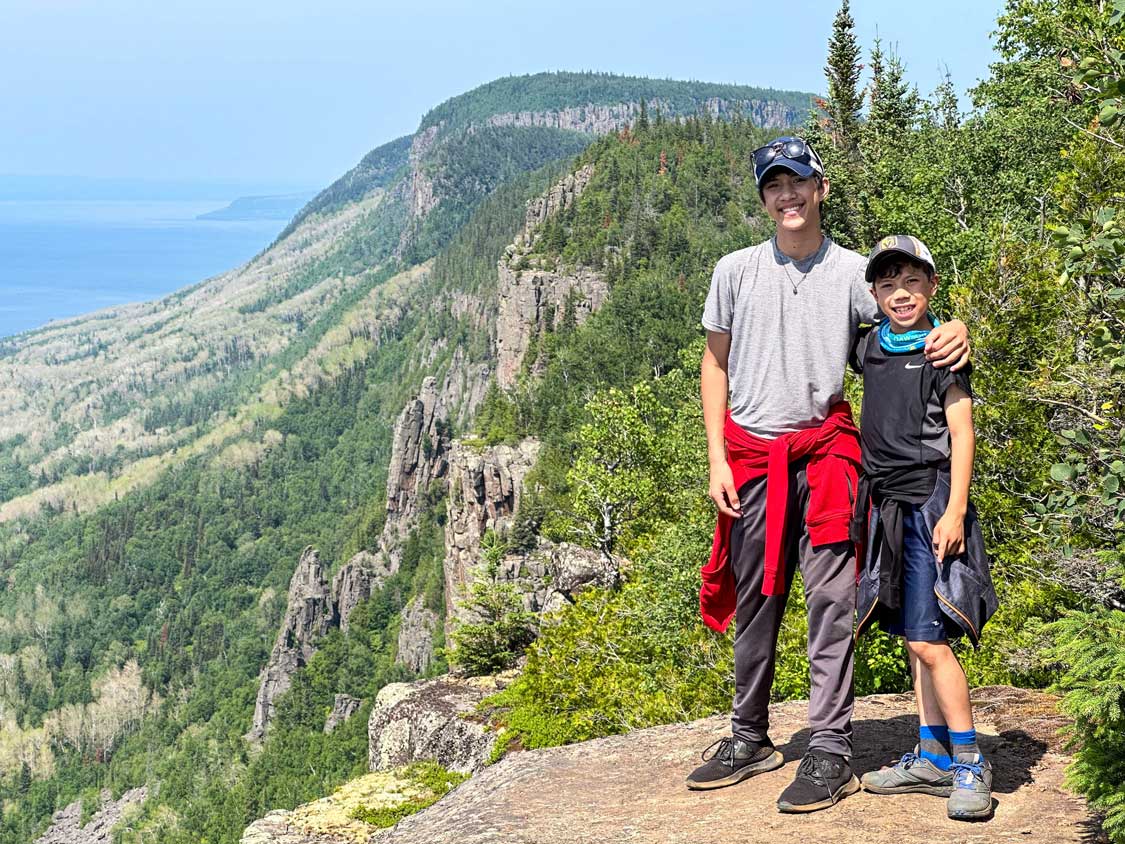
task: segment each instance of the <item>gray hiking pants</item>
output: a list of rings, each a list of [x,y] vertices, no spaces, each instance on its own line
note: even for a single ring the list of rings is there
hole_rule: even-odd
[[[784,550],[786,587],[784,596],[764,596],[761,592],[764,573],[766,478],[751,480],[740,491],[742,517],[731,526],[730,555],[737,591],[736,634],[734,643],[735,683],[731,731],[736,738],[755,742],[765,738],[768,727],[768,708],[775,667],[777,638],[794,572],[799,563],[802,574],[808,615],[808,651],[811,686],[809,705],[810,747],[851,757],[852,748],[853,670],[853,626],[856,588],[855,549],[849,541],[812,548],[805,523],[809,494],[804,459],[791,463]]]

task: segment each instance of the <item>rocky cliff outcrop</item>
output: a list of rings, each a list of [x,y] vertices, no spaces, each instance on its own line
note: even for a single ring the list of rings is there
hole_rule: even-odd
[[[1102,840],[1082,800],[1063,789],[1067,758],[1060,752],[1057,730],[1066,721],[1053,712],[1053,699],[1035,691],[993,688],[974,691],[981,746],[995,768],[995,817],[987,823],[971,825],[947,819],[943,802],[927,795],[880,796],[859,791],[829,810],[805,815],[778,814],[774,801],[790,780],[808,743],[807,705],[799,700],[771,706],[771,734],[787,760],[784,768],[717,791],[693,792],[684,787],[684,777],[698,764],[700,751],[730,731],[729,718],[725,714],[687,724],[663,726],[564,747],[511,754],[482,772],[430,808],[369,839],[388,844],[431,844],[435,841],[480,844],[726,844],[734,838],[748,844],[795,840],[841,844],[927,844],[937,839],[949,842],[1036,842],[1058,844]],[[859,774],[887,763],[917,742],[917,721],[911,696],[887,695],[856,700],[854,768]],[[1002,698],[999,708],[988,707],[993,698]]]
[[[463,429],[475,413],[485,396],[492,373],[490,366],[486,363],[468,363],[463,347],[459,345],[454,351],[453,357],[444,379],[440,393],[450,418],[458,429]]]
[[[388,561],[366,551],[361,551],[354,555],[337,573],[333,580],[331,595],[332,606],[341,631],[346,633],[349,629],[351,613],[359,603],[369,598],[394,572]]]
[[[401,611],[396,657],[396,662],[406,667],[416,674],[424,674],[432,663],[434,655],[433,636],[439,621],[438,615],[425,607],[423,597],[419,594]]]
[[[401,563],[402,543],[416,524],[424,503],[423,498],[434,481],[446,477],[447,457],[450,445],[449,424],[446,417],[445,395],[438,393],[436,381],[432,376],[425,378],[418,396],[407,403],[396,422],[388,471],[386,502],[386,520],[380,542],[381,549],[389,561],[391,572],[396,571]]]
[[[325,734],[330,734],[339,726],[352,717],[362,705],[362,700],[346,694],[337,693],[334,697],[333,707],[326,720],[323,730]]]
[[[528,202],[525,217],[525,225],[515,243],[530,248],[538,233],[538,227],[554,214],[569,208],[574,204],[588,185],[593,175],[593,164],[587,164],[562,178],[544,194]]]
[[[432,760],[450,770],[468,773],[480,770],[487,762],[496,737],[476,711],[481,700],[502,689],[503,681],[493,677],[459,678],[444,676],[433,680],[391,684],[384,687],[378,694],[368,721],[369,755],[369,770],[386,771],[422,760]]]
[[[440,125],[435,125],[416,133],[413,139],[409,155],[411,184],[410,197],[410,213],[412,218],[417,219],[423,217],[437,205],[432,179],[424,172],[423,162],[426,155],[432,147],[440,129]]]
[[[783,768],[719,791],[693,792],[684,787],[684,778],[698,763],[700,750],[729,732],[729,717],[724,714],[688,723],[654,727],[563,747],[513,753],[482,771],[431,807],[387,830],[351,828],[308,819],[336,796],[268,817],[288,817],[277,836],[244,837],[241,844],[432,844],[437,841],[470,844],[727,844],[734,829],[746,844],[762,844],[794,838],[850,844],[927,844],[937,839],[949,842],[1022,842],[1056,844],[1105,841],[1104,834],[1082,800],[1064,789],[1064,774],[1068,761],[1059,729],[1068,721],[1056,711],[1056,699],[1041,692],[992,686],[972,691],[980,744],[993,765],[995,818],[983,824],[967,824],[946,819],[942,801],[923,794],[886,797],[859,791],[828,811],[787,816],[776,812],[776,797],[789,782],[809,740],[806,701],[790,701],[770,706],[771,733],[787,762]],[[888,763],[917,741],[917,720],[911,695],[877,695],[856,700],[854,770],[860,774]],[[353,781],[339,791],[369,791],[368,804],[396,796],[381,772]],[[294,837],[304,829],[309,837]]]
[[[497,380],[500,386],[508,390],[514,383],[534,338],[551,330],[562,322],[568,307],[572,309],[575,324],[580,324],[604,303],[610,288],[600,274],[588,268],[524,267],[526,253],[533,251],[543,223],[556,214],[572,206],[579,198],[593,175],[592,165],[587,165],[561,179],[544,194],[528,203],[524,227],[498,263],[496,334]],[[534,361],[528,361],[534,373]]]
[[[546,127],[596,134],[604,134],[621,129],[633,123],[640,116],[640,102],[605,105],[590,104],[547,111],[530,111],[510,112],[494,115],[486,122],[492,126]],[[721,98],[710,98],[701,102],[691,113],[705,112],[716,118],[728,119],[738,113],[758,126],[768,128],[781,128],[800,124],[805,116],[804,112],[775,101],[754,99],[742,100],[729,100]],[[650,114],[655,114],[657,109],[668,116],[675,116],[675,110],[669,102],[658,98],[645,101]]]
[[[447,635],[458,616],[458,605],[465,595],[473,579],[473,571],[480,559],[482,538],[488,530],[500,532],[510,529],[521,498],[523,479],[534,464],[541,446],[537,440],[527,439],[515,446],[503,445],[480,448],[454,440],[449,454],[449,491],[445,532],[445,549],[444,574]]]
[[[623,562],[619,557],[608,558],[598,552],[567,543],[555,543],[542,539],[537,548],[529,552],[507,554],[500,560],[495,580],[514,584],[522,597],[525,608],[531,612],[542,614],[553,612],[572,602],[579,593],[593,587],[608,588],[617,582]]]
[[[144,802],[148,795],[148,790],[143,787],[127,791],[117,800],[112,800],[112,794],[107,790],[103,790],[100,797],[100,806],[85,825],[81,825],[82,801],[78,800],[56,812],[47,831],[36,840],[34,844],[109,844],[113,839],[112,830],[122,819],[127,808]]]
[[[581,324],[606,301],[609,286],[598,272],[580,267],[568,272],[559,272],[539,269],[517,270],[510,263],[502,262],[499,268],[498,307],[496,335],[497,362],[496,371],[498,384],[506,390],[514,385],[533,339],[561,324],[568,307],[572,308],[576,324]],[[535,361],[529,361],[534,374]]]
[[[304,550],[290,582],[287,609],[268,663],[261,673],[252,729],[246,737],[254,742],[262,739],[274,714],[276,700],[290,688],[293,675],[310,660],[316,651],[316,644],[337,620],[329,589],[317,551],[310,546]]]

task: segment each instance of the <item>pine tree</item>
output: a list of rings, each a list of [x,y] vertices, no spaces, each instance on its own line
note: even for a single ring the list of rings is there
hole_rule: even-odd
[[[944,74],[943,80],[936,89],[934,93],[935,106],[934,110],[937,125],[947,130],[952,130],[958,128],[960,124],[960,113],[957,92],[947,67]]]
[[[829,43],[828,63],[825,68],[828,85],[827,111],[831,122],[830,133],[834,144],[852,155],[857,150],[862,99],[859,87],[861,67],[859,60],[859,49],[856,38],[854,21],[850,14],[849,0],[843,0],[834,22],[832,36]]]
[[[905,67],[900,58],[893,52],[888,55],[883,53],[880,40],[876,38],[871,54],[870,110],[868,120],[863,126],[862,136],[865,142],[865,158],[869,160],[880,160],[893,143],[916,124],[920,103],[917,92],[908,85],[905,79]]]

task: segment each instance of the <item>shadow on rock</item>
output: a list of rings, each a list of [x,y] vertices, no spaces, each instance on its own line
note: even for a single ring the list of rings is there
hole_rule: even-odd
[[[859,720],[853,723],[854,734],[852,767],[857,776],[895,762],[906,752],[911,750],[918,741],[918,718],[913,715],[902,715],[891,718]],[[999,735],[978,732],[978,740],[982,751],[992,764],[994,773],[993,792],[1007,795],[1033,781],[1032,771],[1048,750],[1047,743],[1019,729],[1001,731]],[[805,728],[793,735],[789,741],[778,746],[787,763],[799,760],[807,750],[811,729]]]

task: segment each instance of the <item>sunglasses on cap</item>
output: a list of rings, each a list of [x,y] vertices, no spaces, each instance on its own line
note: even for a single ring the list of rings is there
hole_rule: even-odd
[[[756,174],[759,178],[771,164],[775,163],[778,158],[784,158],[804,165],[819,174],[823,174],[823,166],[817,154],[805,141],[799,138],[790,138],[784,140],[780,140],[754,150],[752,157]]]

